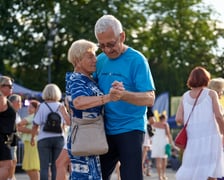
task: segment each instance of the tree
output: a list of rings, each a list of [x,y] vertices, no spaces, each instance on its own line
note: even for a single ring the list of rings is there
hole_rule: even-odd
[[[147,21],[140,12],[133,10],[137,1],[125,1],[121,2],[117,0],[112,1],[66,0],[59,0],[55,2],[42,0],[24,1],[15,0],[5,1],[2,0],[0,7],[1,12],[0,16],[2,20],[0,26],[1,31],[0,32],[0,47],[2,52],[0,57],[2,65],[1,72],[12,76],[19,82],[25,86],[39,90],[42,89],[47,82],[47,68],[41,60],[41,59],[49,55],[46,48],[52,28],[51,29],[52,19],[55,14],[54,9],[57,2],[60,6],[60,21],[57,25],[57,33],[54,39],[54,44],[52,48],[53,62],[51,66],[52,74],[52,82],[57,83],[62,90],[64,90],[64,76],[66,71],[73,70],[71,66],[67,61],[67,50],[73,41],[82,38],[88,39],[92,41],[96,41],[94,34],[94,25],[97,19],[102,15],[106,13],[114,14],[123,21],[124,21],[128,32],[135,28],[143,25]],[[132,20],[136,18],[136,22]]]
[[[155,81],[157,92],[158,94],[164,91],[169,91],[171,95],[179,95],[186,90],[186,79],[191,69],[197,65],[204,65],[214,76],[221,75],[224,66],[217,68],[217,63],[221,64],[223,62],[221,57],[217,57],[212,50],[217,47],[217,40],[221,33],[216,27],[216,23],[210,17],[212,10],[206,6],[203,10],[199,5],[201,0],[127,0],[122,1],[116,0],[100,0],[96,1],[86,0],[59,0],[55,1],[35,0],[29,0],[25,1],[13,0],[6,1],[0,0],[0,52],[0,72],[12,76],[18,82],[23,85],[36,90],[41,90],[48,81],[48,67],[51,67],[52,82],[57,84],[64,92],[64,76],[66,71],[73,71],[72,67],[67,60],[67,52],[69,47],[73,41],[78,39],[83,38],[96,42],[94,35],[94,26],[97,19],[104,14],[113,14],[122,22],[126,35],[126,43],[140,51],[148,58]],[[42,59],[49,56],[53,59],[51,66],[44,65]],[[58,22],[54,24],[55,14],[60,17]],[[53,45],[49,46],[49,39],[54,41]],[[58,11],[55,10],[56,6],[60,7]],[[52,29],[55,34],[52,38]]]
[[[169,91],[173,95],[181,95],[186,89],[186,80],[192,68],[199,65],[206,67],[213,75],[217,74],[214,60],[214,55],[211,48],[217,48],[217,42],[218,34],[214,33],[216,24],[210,17],[212,10],[208,8],[204,9],[200,6],[201,0],[172,0],[168,1],[162,0],[149,0],[146,5],[146,12],[149,16],[150,25],[148,33],[144,33],[144,38],[148,40],[147,44],[148,50],[147,56],[149,57],[149,61],[152,67],[152,71],[154,75],[157,87],[159,91]]]

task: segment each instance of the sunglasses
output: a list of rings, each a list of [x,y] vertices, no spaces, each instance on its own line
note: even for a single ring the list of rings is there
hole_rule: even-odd
[[[1,87],[9,87],[7,88],[12,89],[13,87],[13,85],[9,84],[2,84]]]

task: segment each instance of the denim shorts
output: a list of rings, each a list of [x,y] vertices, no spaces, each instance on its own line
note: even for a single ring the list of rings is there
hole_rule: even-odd
[[[17,160],[17,146],[11,146],[11,148],[10,148],[12,160]]]

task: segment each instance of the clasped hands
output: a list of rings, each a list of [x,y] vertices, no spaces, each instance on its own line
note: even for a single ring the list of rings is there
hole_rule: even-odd
[[[113,101],[117,101],[121,99],[125,91],[125,89],[122,82],[116,81],[115,80],[112,84],[112,88],[111,86],[109,94],[110,95],[110,99]]]

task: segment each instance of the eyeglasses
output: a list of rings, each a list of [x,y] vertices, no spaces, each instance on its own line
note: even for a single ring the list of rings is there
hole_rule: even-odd
[[[104,44],[100,44],[99,42],[98,47],[103,50],[106,48],[112,49],[113,48],[114,48],[117,43],[119,39],[119,36],[115,41]]]
[[[9,84],[3,84],[1,85],[0,86],[3,87],[8,87],[10,89],[14,88],[13,87],[13,85]]]

